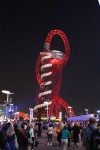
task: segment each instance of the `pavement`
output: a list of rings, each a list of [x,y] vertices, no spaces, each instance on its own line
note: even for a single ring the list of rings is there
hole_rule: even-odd
[[[39,145],[33,149],[38,150],[62,150],[62,145],[60,146],[58,145],[57,138],[57,134],[56,133],[53,135],[52,146],[49,145],[48,147],[47,142],[47,135],[45,135],[44,139],[41,135],[41,137],[38,137]],[[84,150],[84,146],[83,148],[82,143],[78,143],[78,148],[74,147],[74,145],[71,141],[71,146],[68,148],[66,149],[71,150]]]

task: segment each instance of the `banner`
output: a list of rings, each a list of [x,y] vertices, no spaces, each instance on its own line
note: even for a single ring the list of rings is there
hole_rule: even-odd
[[[62,112],[59,112],[59,118],[61,122],[62,119]]]
[[[30,124],[33,118],[33,108],[29,108],[30,112]]]

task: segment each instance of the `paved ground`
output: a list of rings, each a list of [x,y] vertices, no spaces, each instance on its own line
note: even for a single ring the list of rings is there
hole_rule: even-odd
[[[62,150],[62,146],[59,147],[58,143],[56,139],[56,133],[53,137],[53,145],[52,146],[48,146],[47,143],[47,137],[44,138],[40,137],[38,139],[39,143],[38,147],[35,148],[35,150]],[[75,148],[73,144],[72,142],[70,148],[67,149],[70,150],[84,150],[84,149],[81,143],[78,144],[78,148]]]

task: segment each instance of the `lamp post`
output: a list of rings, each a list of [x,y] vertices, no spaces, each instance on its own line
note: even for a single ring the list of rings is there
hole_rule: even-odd
[[[2,90],[2,93],[7,94],[7,100],[5,101],[6,103],[6,121],[8,118],[8,108],[7,108],[9,104],[9,96],[10,94],[14,94],[15,93],[11,93],[11,92],[6,90]]]
[[[68,117],[71,117],[72,109],[72,107],[70,106],[68,106]]]
[[[97,110],[97,117],[99,121],[100,119],[100,110]]]
[[[100,110],[97,110],[97,113],[100,114]]]
[[[69,107],[68,105],[69,113],[73,112],[70,110],[73,108],[70,106]]]
[[[85,108],[86,115],[90,114],[87,112],[90,110],[86,109]]]
[[[48,120],[49,115],[48,112],[49,107],[48,109],[49,102],[45,101],[44,104],[46,104],[47,108],[46,107],[47,111],[47,122]]]

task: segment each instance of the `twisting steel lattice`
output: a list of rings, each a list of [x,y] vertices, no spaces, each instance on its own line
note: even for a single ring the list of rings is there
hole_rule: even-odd
[[[62,80],[62,69],[64,65],[65,65],[69,58],[70,50],[70,48],[68,40],[65,34],[60,30],[52,30],[48,35],[45,41],[44,48],[43,52],[40,52],[40,54],[37,61],[36,66],[36,74],[37,80],[40,86],[39,92],[38,95],[38,100],[37,98],[38,103],[42,103],[45,101],[52,101],[51,106],[50,104],[49,114],[50,116],[54,116],[53,111],[55,109],[57,118],[59,116],[59,112],[61,112],[61,104],[68,112],[69,110],[69,105],[59,96],[59,92]],[[60,52],[62,51],[55,50],[51,50],[50,47],[51,42],[52,38],[55,35],[59,35],[64,43],[65,51],[65,53]]]

